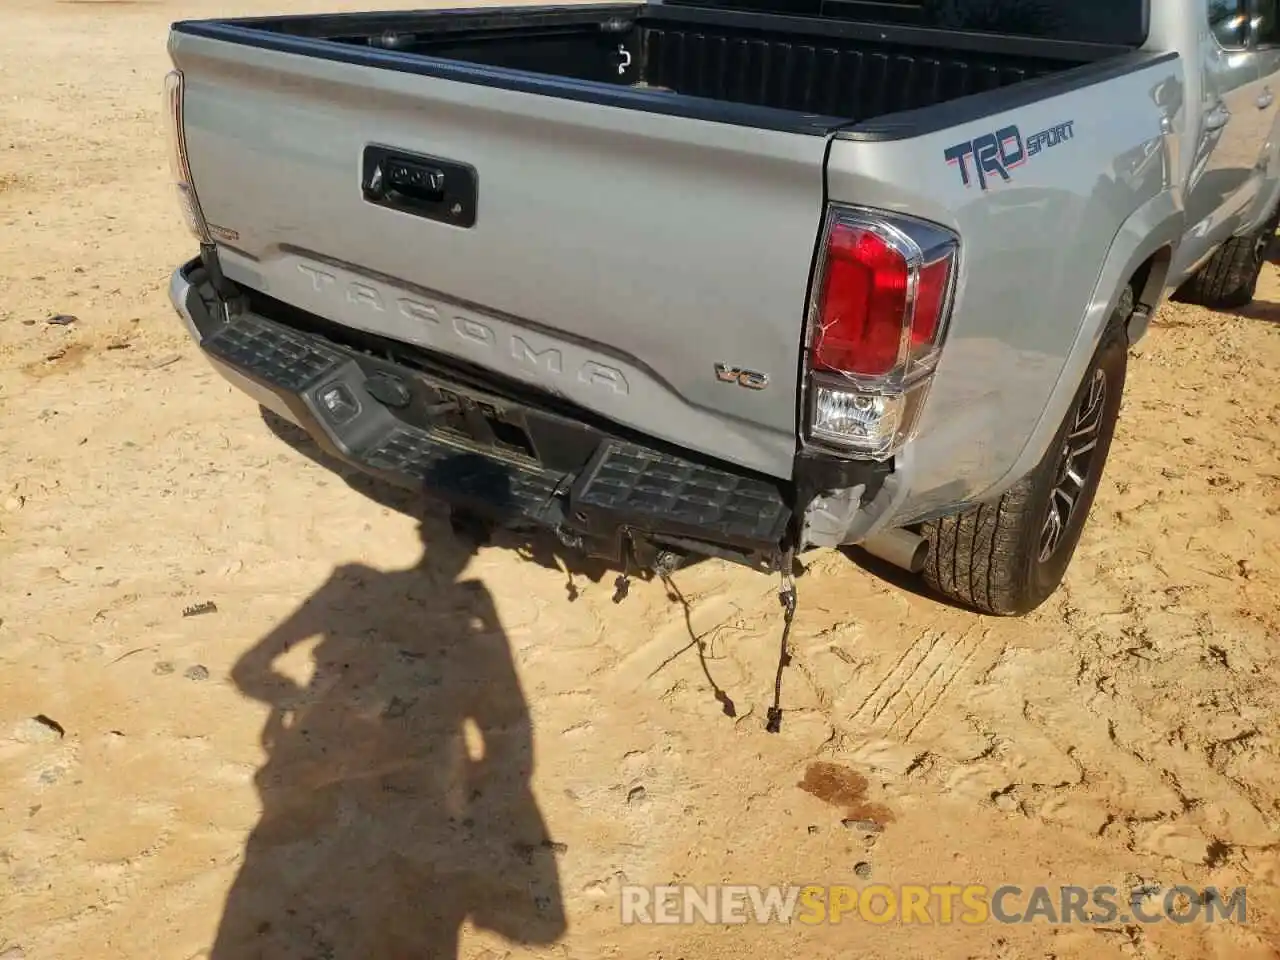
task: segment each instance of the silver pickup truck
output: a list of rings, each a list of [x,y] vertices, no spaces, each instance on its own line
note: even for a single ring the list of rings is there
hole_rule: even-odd
[[[1128,350],[1165,294],[1221,308],[1249,302],[1277,218],[1278,0],[663,0],[659,2],[197,20],[172,25],[167,89],[175,183],[200,253],[173,274],[170,297],[210,362],[260,403],[304,427],[328,452],[378,477],[428,490],[458,508],[513,527],[549,528],[568,546],[652,570],[708,554],[787,573],[800,550],[853,544],[918,574],[940,594],[991,614],[1025,614],[1059,585],[1090,511],[1120,408]]]

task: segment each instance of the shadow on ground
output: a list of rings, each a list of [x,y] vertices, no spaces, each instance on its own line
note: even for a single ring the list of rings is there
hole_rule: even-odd
[[[1239,316],[1274,323],[1280,323],[1280,303],[1262,299],[1258,299],[1248,305],[1232,312]],[[1267,261],[1274,265],[1280,266],[1280,235],[1278,235],[1268,248]]]
[[[856,546],[842,547],[841,551],[850,563],[872,576],[905,593],[912,594],[918,599],[943,607],[947,607],[971,615],[975,612],[972,609],[956,601],[930,590],[922,577],[875,556]]]
[[[235,664],[231,677],[242,693],[270,707],[261,739],[268,758],[255,778],[263,809],[225,908],[210,960],[290,960],[367,957],[383,960],[454,960],[464,919],[519,944],[550,944],[566,927],[553,844],[530,788],[533,759],[531,723],[506,636],[484,584],[460,578],[472,552],[439,521],[422,523],[423,557],[410,569],[384,571],[357,564],[343,567]]]
[[[1247,306],[1231,311],[1235,315],[1245,318],[1280,324],[1280,303],[1264,300],[1256,300]]]
[[[303,429],[265,408],[260,409],[264,423],[275,436],[289,447],[341,478],[351,489],[385,507],[415,518],[426,516],[437,519],[443,536],[463,534],[459,539],[475,544],[489,543],[516,552],[524,559],[566,574],[566,589],[570,600],[576,599],[577,591],[572,582],[573,577],[581,576],[597,584],[608,574],[621,572],[617,565],[564,547],[548,532],[482,528],[472,524],[464,530],[451,529],[448,507],[423,493],[404,489],[363,473],[327,453]]]

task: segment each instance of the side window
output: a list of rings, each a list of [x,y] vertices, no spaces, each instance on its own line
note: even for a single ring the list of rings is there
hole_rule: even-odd
[[[1280,0],[1254,0],[1255,8],[1253,25],[1255,42],[1258,46],[1268,46],[1273,47],[1280,46]]]
[[[1209,19],[1211,29],[1219,44],[1228,49],[1241,49],[1247,47],[1249,32],[1249,0],[1209,0]]]
[[[823,17],[836,8],[865,7],[870,19],[877,21],[895,11],[919,11],[915,23],[946,29],[999,33],[1061,40],[1139,46],[1146,40],[1146,0],[826,0],[821,4]]]

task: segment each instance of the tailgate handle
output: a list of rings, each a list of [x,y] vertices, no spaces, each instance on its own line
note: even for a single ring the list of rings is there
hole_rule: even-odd
[[[473,226],[476,220],[478,179],[474,169],[468,165],[436,157],[403,152],[380,146],[370,145],[365,147],[362,162],[361,188],[364,199],[373,204],[405,213],[466,228]]]
[[[443,200],[446,175],[442,169],[404,160],[389,159],[385,168],[385,180],[388,191],[398,193],[411,199],[427,203],[438,203]],[[374,176],[381,168],[375,168]]]

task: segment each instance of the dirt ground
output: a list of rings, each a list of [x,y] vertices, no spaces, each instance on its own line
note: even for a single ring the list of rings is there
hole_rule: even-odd
[[[0,953],[4,960],[387,957],[728,958],[746,957],[1255,958],[1280,956],[1280,684],[1273,663],[1280,632],[1280,272],[1268,266],[1258,303],[1240,316],[1167,306],[1133,359],[1119,436],[1094,513],[1064,590],[1022,622],[977,617],[895,587],[838,552],[814,555],[802,580],[782,735],[764,733],[781,622],[773,580],[712,561],[675,574],[675,588],[640,582],[616,605],[611,582],[533,562],[507,541],[468,551],[429,506],[420,530],[411,500],[333,474],[308,444],[216,378],[185,338],[164,294],[170,269],[193,252],[169,187],[160,109],[167,23],[186,17],[305,9],[294,0],[248,3],[4,0],[0,44]],[[620,884],[1080,884],[1247,887],[1249,924],[889,924],[621,926]]]

